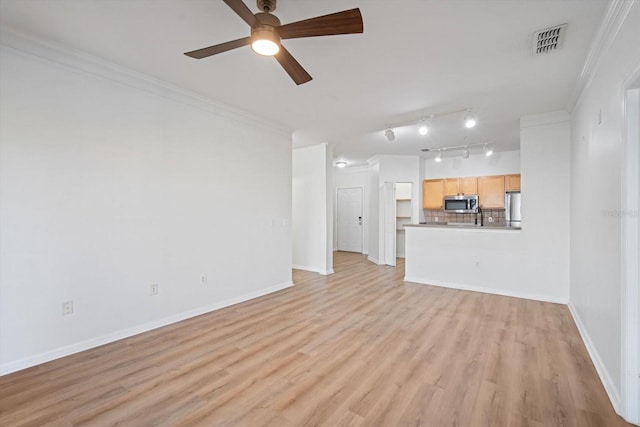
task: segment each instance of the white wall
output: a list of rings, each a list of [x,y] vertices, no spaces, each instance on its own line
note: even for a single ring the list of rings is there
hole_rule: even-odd
[[[441,162],[436,162],[432,159],[423,159],[425,170],[425,179],[449,178],[473,176],[483,176],[496,175],[517,174],[521,172],[520,159],[520,150],[496,152],[493,155],[488,157],[483,154],[472,154],[466,160],[459,156],[453,157],[443,157]]]
[[[627,148],[623,139],[624,117],[623,103],[625,82],[633,75],[638,75],[640,64],[640,5],[637,1],[631,8],[622,25],[612,28],[609,35],[603,38],[605,48],[594,58],[587,83],[573,112],[571,158],[572,165],[571,176],[571,280],[570,305],[605,386],[614,405],[619,412],[623,411],[622,401],[621,332],[622,284],[621,277],[621,221],[622,217],[621,178]]]
[[[380,223],[381,219],[380,198],[380,164],[375,161],[370,161],[369,166],[369,171],[368,175],[369,179],[369,243],[368,259],[378,265],[384,258],[382,251],[384,246],[380,244]]]
[[[42,46],[30,41],[3,37],[0,49],[0,265],[0,373],[7,373],[291,285],[291,230],[289,225],[291,208],[291,134],[158,82],[91,57]],[[62,302],[73,300],[75,313],[63,317]],[[151,283],[159,284],[159,296],[149,296]]]
[[[519,231],[480,229],[445,229],[422,227],[409,227],[406,232],[406,281],[430,284],[557,302],[567,302],[569,295],[569,179],[569,150],[570,138],[568,113],[556,113],[523,118],[521,124],[521,166],[523,201],[522,207],[523,229]]]
[[[333,231],[331,225],[333,216],[332,191],[331,177],[328,171],[329,148],[327,142],[317,145],[293,150],[293,207],[292,211],[293,243],[293,256],[292,261],[294,268],[302,269],[317,272],[321,274],[332,274],[332,253]]]
[[[369,172],[368,167],[352,168],[334,168],[334,194],[337,201],[337,190],[340,188],[363,188],[363,253],[368,255],[369,243],[369,187]],[[334,203],[334,224],[337,224],[337,205]],[[334,248],[337,248],[337,230],[334,230]]]

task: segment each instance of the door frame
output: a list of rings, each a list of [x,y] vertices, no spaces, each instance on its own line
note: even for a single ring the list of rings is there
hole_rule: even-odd
[[[639,212],[640,196],[640,65],[626,81],[623,87],[624,91],[623,150],[621,185],[621,277],[622,281],[621,304],[621,319],[622,357],[621,370],[623,417],[629,422],[640,424],[640,276],[639,272],[640,242]]]
[[[336,200],[335,204],[336,208],[336,218],[335,225],[336,233],[335,250],[338,251],[339,241],[340,236],[339,235],[339,214],[340,208],[339,203],[339,199],[338,195],[340,190],[357,189],[361,191],[362,196],[361,200],[362,200],[361,208],[362,216],[362,221],[360,234],[361,244],[361,253],[366,253],[364,244],[365,212],[365,194],[364,187],[337,187],[335,196]]]

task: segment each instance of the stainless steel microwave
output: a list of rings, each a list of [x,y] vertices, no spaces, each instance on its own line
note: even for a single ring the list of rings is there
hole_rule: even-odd
[[[457,195],[455,196],[444,196],[443,201],[444,211],[452,213],[478,213],[478,195]]]

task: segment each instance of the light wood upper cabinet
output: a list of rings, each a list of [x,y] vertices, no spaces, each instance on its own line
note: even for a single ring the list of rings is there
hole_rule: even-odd
[[[468,195],[477,194],[477,177],[467,177],[463,178],[447,178],[443,180],[444,184],[444,196],[464,195]]]
[[[468,177],[464,178],[459,178],[459,192],[464,195],[473,195],[478,193],[477,177]]]
[[[505,191],[520,191],[521,189],[521,175],[519,174],[513,174],[511,175],[505,175]]]
[[[479,201],[480,208],[504,208],[505,190],[505,180],[504,175],[499,175],[495,176],[478,177],[477,182]]]
[[[496,209],[501,209],[505,207],[505,191],[520,191],[520,174],[514,174],[510,175],[501,175],[478,177],[435,179],[425,180],[423,183],[423,209],[443,209],[442,200],[444,196],[457,195],[470,195],[477,194],[479,197],[479,204],[481,208]]]
[[[444,180],[440,179],[435,179],[431,180],[423,180],[423,209],[438,209],[442,208],[442,205],[444,193]]]
[[[443,180],[444,182],[444,195],[447,196],[457,195],[459,192],[459,179],[457,178],[447,178]]]

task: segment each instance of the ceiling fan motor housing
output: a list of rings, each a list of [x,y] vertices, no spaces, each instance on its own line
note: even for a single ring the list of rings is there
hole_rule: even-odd
[[[262,11],[266,13],[269,13],[275,11],[276,7],[276,1],[278,0],[257,0],[257,7]]]
[[[255,15],[257,19],[262,25],[261,27],[255,27],[251,29],[251,41],[260,40],[269,40],[278,45],[280,44],[280,37],[275,29],[281,25],[280,20],[275,16],[268,13],[257,13]]]

